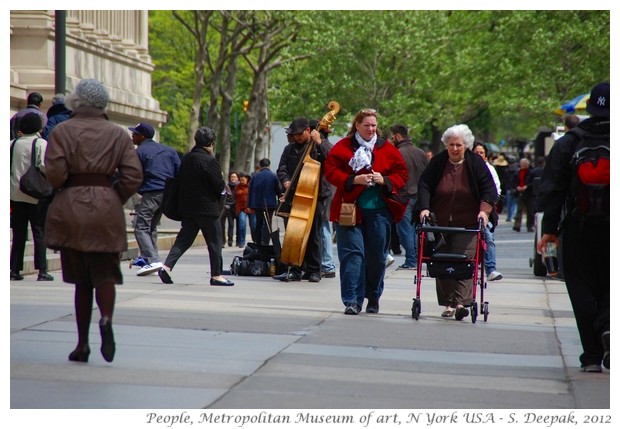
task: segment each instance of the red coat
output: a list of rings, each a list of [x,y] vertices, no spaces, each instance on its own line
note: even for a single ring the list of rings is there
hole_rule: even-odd
[[[235,189],[235,195],[236,199],[235,208],[235,213],[237,217],[241,211],[248,213],[247,208],[248,208],[249,192],[249,185],[247,182],[246,184],[238,183]]]
[[[353,180],[356,175],[372,173],[367,168],[355,174],[348,164],[359,145],[354,138],[345,137],[338,142],[329,153],[324,164],[325,176],[329,182],[335,186],[336,190],[330,210],[330,221],[338,221],[341,202],[355,202],[360,193],[366,189],[366,185],[353,185]],[[382,195],[392,214],[394,222],[400,221],[403,217],[407,205],[398,201],[393,198],[405,184],[408,178],[408,173],[406,165],[399,151],[383,138],[379,137],[374,147],[373,152],[372,171],[381,173],[385,179],[385,184],[382,188]],[[361,223],[361,210],[357,210],[357,224]]]

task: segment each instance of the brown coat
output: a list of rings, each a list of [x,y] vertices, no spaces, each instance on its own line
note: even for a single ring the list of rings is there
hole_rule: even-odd
[[[123,204],[138,190],[143,178],[142,169],[131,139],[124,129],[108,121],[103,110],[87,107],[77,108],[70,119],[57,125],[52,133],[45,156],[46,174],[48,181],[56,188],[61,188],[55,195],[48,212],[46,223],[46,241],[49,248],[56,249],[68,248],[84,252],[94,252],[119,253],[127,250],[127,236]],[[99,186],[88,186],[62,187],[72,175],[85,173],[115,176],[115,183],[113,187]]]

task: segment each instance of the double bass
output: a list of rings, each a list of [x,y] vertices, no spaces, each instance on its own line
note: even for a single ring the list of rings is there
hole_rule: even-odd
[[[276,211],[277,216],[288,218],[279,261],[290,265],[302,266],[316,209],[320,181],[321,163],[311,158],[311,154],[316,144],[313,140],[308,144],[292,178],[291,183]],[[340,109],[339,103],[331,100],[327,107],[331,110],[320,120],[316,129],[328,129],[335,119]],[[290,211],[286,210],[290,205]]]

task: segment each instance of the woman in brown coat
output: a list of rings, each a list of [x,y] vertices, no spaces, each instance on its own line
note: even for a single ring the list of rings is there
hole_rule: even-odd
[[[87,362],[90,354],[89,341],[89,332],[94,294],[101,316],[99,324],[102,342],[101,353],[106,361],[112,362],[115,352],[115,343],[111,324],[115,301],[115,284],[122,284],[122,275],[120,269],[120,254],[127,249],[127,236],[123,205],[138,189],[142,181],[142,169],[131,139],[124,129],[108,121],[105,112],[109,96],[103,84],[97,80],[87,79],[79,82],[74,93],[67,97],[66,104],[73,112],[70,119],[57,125],[51,135],[45,158],[47,180],[58,190],[49,209],[46,224],[47,247],[60,251],[64,282],[75,284],[75,307],[78,335],[78,345],[68,358],[73,361]]]

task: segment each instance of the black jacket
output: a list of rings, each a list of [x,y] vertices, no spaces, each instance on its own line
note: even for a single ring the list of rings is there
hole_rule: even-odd
[[[485,201],[493,207],[498,200],[497,190],[494,181],[488,168],[482,158],[470,150],[465,150],[465,166],[471,191],[474,197],[478,201]],[[430,201],[440,180],[446,165],[449,160],[447,149],[431,158],[428,165],[421,175],[418,187],[418,199],[416,205],[416,213],[418,214],[414,219],[419,221],[419,212],[426,209],[430,209]],[[489,221],[495,226],[497,225],[498,217],[496,212],[493,208],[489,217]]]
[[[183,217],[208,216],[220,217],[223,209],[225,183],[220,165],[215,157],[208,153],[201,147],[195,146],[190,152],[183,157],[178,173],[179,183],[179,206]]]
[[[293,143],[289,143],[284,149],[276,173],[281,184],[292,179],[298,164],[302,161],[302,157],[308,143],[303,144]],[[321,145],[315,145],[314,151],[311,151],[310,157],[315,160],[321,163],[321,178],[318,195],[320,200],[325,200],[333,195],[333,190],[329,183],[324,176],[324,169],[323,165],[326,158],[333,145],[329,140],[323,138]]]
[[[563,210],[565,203],[574,197],[571,190],[573,170],[571,163],[579,138],[571,133],[567,133],[555,142],[547,158],[542,178],[539,197],[539,204],[544,209],[543,224],[542,229],[544,234],[558,234],[561,220],[563,215],[570,220],[571,212]],[[591,134],[605,136],[609,136],[610,130],[609,118],[602,118],[592,117],[581,122],[578,127]]]

